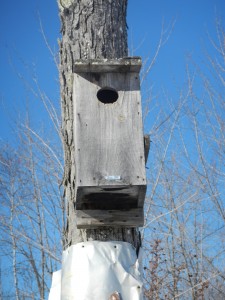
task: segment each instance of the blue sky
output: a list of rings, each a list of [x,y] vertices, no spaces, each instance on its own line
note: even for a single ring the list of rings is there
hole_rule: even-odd
[[[47,117],[41,101],[35,95],[37,88],[33,80],[37,80],[40,87],[50,98],[60,111],[58,73],[53,58],[46,46],[41,30],[40,24],[41,20],[45,35],[54,53],[57,53],[57,40],[60,36],[60,25],[56,0],[13,0],[2,2],[0,13],[0,143],[7,141],[14,142],[16,123],[23,120],[28,109],[32,121],[32,125],[37,131],[42,129],[43,124],[50,122]],[[156,51],[163,22],[166,29],[175,21],[174,27],[168,41],[160,51],[155,64],[143,86],[143,98],[147,97],[149,87],[153,87],[153,94],[158,95],[163,90],[167,91],[171,98],[175,101],[186,80],[185,70],[189,55],[198,64],[203,64],[205,51],[212,51],[207,33],[216,40],[216,17],[220,18],[224,23],[225,0],[128,0],[128,14],[127,18],[130,54],[141,56],[144,62],[148,57],[150,62]],[[160,94],[159,98],[159,105],[163,105],[165,100]],[[149,122],[153,122],[155,116],[151,115],[151,120],[145,124],[149,130]]]
[[[39,20],[41,20],[45,34],[53,50],[57,54],[57,38],[60,38],[60,27],[56,0],[26,0],[14,1],[5,1],[1,4],[0,21],[0,127],[0,140],[11,140],[13,136],[13,123],[16,119],[24,117],[24,113],[27,108],[32,117],[35,126],[39,126],[46,121],[44,110],[40,104],[39,100],[32,95],[29,85],[33,86],[32,80],[36,77],[41,87],[59,108],[59,93],[57,69],[54,65],[53,58],[46,46],[41,31]],[[181,87],[185,80],[185,68],[187,61],[187,56],[191,55],[197,63],[201,63],[203,54],[208,45],[207,31],[211,37],[215,37],[216,17],[223,19],[225,10],[225,0],[159,0],[155,1],[149,0],[129,0],[128,10],[129,44],[131,54],[142,56],[143,60],[154,57],[163,22],[166,29],[175,19],[175,25],[168,41],[161,51],[146,83],[153,85],[156,93],[163,88],[173,93],[177,85]]]

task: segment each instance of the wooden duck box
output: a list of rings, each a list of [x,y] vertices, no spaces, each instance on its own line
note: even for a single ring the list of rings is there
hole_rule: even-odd
[[[126,212],[124,226],[129,226],[129,211],[135,210],[139,225],[143,224],[143,205],[146,192],[146,179],[144,146],[139,72],[141,67],[141,58],[124,58],[116,60],[79,60],[74,63],[73,96],[74,118],[74,132],[76,175],[76,209],[78,213],[78,219],[83,219],[81,227],[95,226],[88,219],[87,213],[99,211],[100,226],[117,225],[116,216],[112,214],[111,221],[103,222],[100,215],[110,211]],[[85,211],[85,216],[81,211]]]

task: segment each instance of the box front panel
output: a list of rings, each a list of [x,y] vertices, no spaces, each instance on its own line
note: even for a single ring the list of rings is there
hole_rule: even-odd
[[[143,138],[142,115],[140,91],[138,74],[134,73],[84,73],[80,74],[74,74],[74,127],[76,174],[76,184],[80,187],[111,186],[142,185],[146,185]],[[111,90],[118,93],[118,99],[112,103],[108,103],[112,95],[106,93]],[[98,93],[102,88],[106,88],[101,95],[101,102],[98,98]]]

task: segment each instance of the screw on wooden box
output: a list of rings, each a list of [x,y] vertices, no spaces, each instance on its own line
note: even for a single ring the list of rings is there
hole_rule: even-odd
[[[138,57],[113,60],[77,60],[73,66],[74,78],[73,106],[74,110],[74,139],[75,143],[76,183],[75,189],[76,197],[77,228],[92,228],[100,226],[116,226],[135,227],[143,225],[143,207],[146,190],[146,178],[145,165],[146,153],[144,144],[148,144],[149,139],[143,138],[142,110],[141,102],[139,74],[142,60]]]

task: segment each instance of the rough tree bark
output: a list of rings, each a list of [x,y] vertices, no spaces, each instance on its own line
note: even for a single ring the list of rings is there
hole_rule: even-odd
[[[126,241],[138,248],[140,243],[139,234],[137,229],[123,228],[103,228],[96,230],[91,229],[85,230],[80,230],[76,229],[74,204],[76,200],[74,191],[75,179],[74,143],[73,136],[73,101],[72,97],[73,75],[73,64],[76,59],[88,59],[119,58],[126,57],[128,53],[127,38],[126,12],[127,8],[127,0],[60,0],[58,3],[60,11],[62,40],[60,42],[60,77],[61,95],[62,117],[62,132],[64,148],[65,169],[63,182],[66,200],[68,204],[67,215],[67,226],[65,233],[64,248],[79,242],[94,240],[105,241]]]

